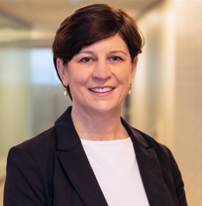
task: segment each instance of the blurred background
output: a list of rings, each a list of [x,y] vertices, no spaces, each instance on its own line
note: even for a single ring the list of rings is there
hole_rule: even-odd
[[[131,15],[136,21],[145,38],[145,45],[142,53],[139,57],[136,80],[133,85],[133,90],[131,95],[127,97],[123,105],[122,116],[136,128],[143,131],[170,148],[176,159],[184,180],[188,204],[192,206],[200,206],[202,201],[202,70],[202,0],[101,0],[0,0],[0,205],[3,205],[3,186],[6,173],[6,159],[9,148],[26,140],[49,128],[71,103],[68,97],[63,96],[63,89],[57,77],[53,64],[51,46],[55,33],[61,22],[78,8],[93,3],[106,3],[116,8],[121,8]]]

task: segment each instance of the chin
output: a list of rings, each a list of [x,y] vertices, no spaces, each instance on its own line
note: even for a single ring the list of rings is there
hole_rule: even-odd
[[[97,112],[103,113],[107,113],[116,111],[117,109],[117,112],[120,112],[121,106],[119,105],[115,105],[109,103],[109,102],[107,103],[100,103],[93,106],[93,110]],[[92,110],[92,107],[91,108]]]

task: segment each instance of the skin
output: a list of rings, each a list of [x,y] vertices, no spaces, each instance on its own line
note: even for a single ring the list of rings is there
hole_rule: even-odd
[[[136,74],[137,57],[135,57],[133,63],[132,62],[128,48],[126,44],[118,34],[117,34],[109,38],[102,40],[82,49],[79,53],[75,55],[67,65],[64,65],[62,60],[58,57],[57,62],[57,68],[62,81],[65,86],[69,85],[73,99],[73,106],[71,115],[74,125],[78,133],[80,138],[88,140],[100,141],[124,139],[128,137],[128,135],[120,120],[121,105],[127,94],[130,86],[133,82]],[[102,93],[98,92],[98,89],[102,89],[106,87],[109,91]]]

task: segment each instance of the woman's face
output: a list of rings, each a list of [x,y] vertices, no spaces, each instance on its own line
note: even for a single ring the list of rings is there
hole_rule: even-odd
[[[65,86],[69,85],[71,92],[73,100],[73,106],[74,110],[91,113],[92,112],[99,112],[120,111],[121,107],[121,104],[128,92],[130,84],[132,84],[134,80],[136,71],[137,57],[135,57],[133,63],[132,63],[129,51],[126,44],[118,34],[111,37],[97,42],[89,46],[82,49],[79,53],[75,55],[72,59],[67,65],[63,65],[62,59],[57,58],[57,68],[63,83]]]

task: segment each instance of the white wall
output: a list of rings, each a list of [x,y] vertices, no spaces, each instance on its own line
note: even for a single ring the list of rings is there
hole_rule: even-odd
[[[188,1],[176,0],[174,1],[168,1],[149,13],[139,20],[138,24],[146,39],[146,43],[143,52],[139,57],[139,62],[136,81],[133,86],[134,87],[131,104],[132,108],[131,122],[133,126],[151,135],[160,142],[168,146],[172,151],[177,161],[183,176],[185,184],[185,188],[189,205],[196,206],[200,206],[202,201],[202,174],[201,176],[202,167],[202,68],[202,1]]]

